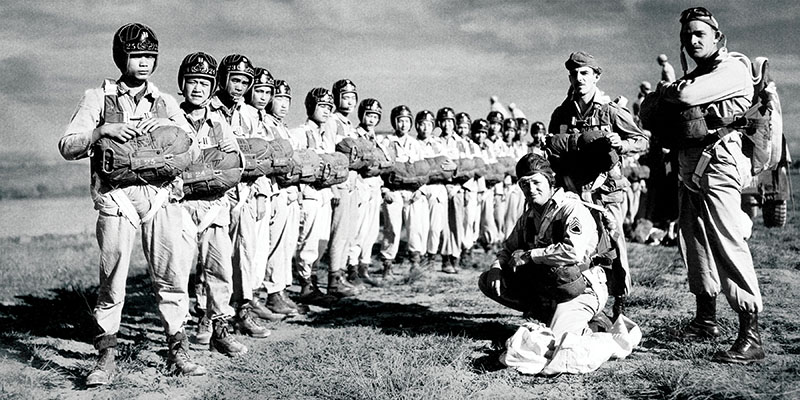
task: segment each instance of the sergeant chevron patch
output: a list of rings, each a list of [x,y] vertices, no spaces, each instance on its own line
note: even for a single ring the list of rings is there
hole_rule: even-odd
[[[568,231],[573,234],[580,235],[582,232],[582,227],[578,218],[573,218],[569,221],[568,226]]]

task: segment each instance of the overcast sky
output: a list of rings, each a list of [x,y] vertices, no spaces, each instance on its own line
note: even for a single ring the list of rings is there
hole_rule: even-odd
[[[192,51],[206,51],[220,59],[231,52],[244,54],[293,86],[294,102],[288,118],[289,126],[299,125],[305,118],[302,100],[311,87],[330,87],[336,79],[350,78],[357,84],[360,97],[376,97],[387,111],[397,104],[407,104],[414,112],[446,106],[481,117],[487,113],[490,95],[497,95],[504,104],[514,102],[532,120],[548,121],[552,109],[562,101],[569,83],[563,64],[571,51],[583,50],[592,53],[605,69],[598,85],[613,97],[623,95],[633,100],[640,80],[658,81],[660,71],[654,59],[660,52],[668,55],[680,77],[678,17],[682,9],[699,4],[682,1],[458,1],[340,1],[74,2],[0,1],[0,135],[3,152],[29,151],[48,159],[58,159],[57,143],[85,89],[98,86],[104,77],[119,77],[111,56],[111,38],[118,27],[127,22],[142,22],[154,28],[160,42],[160,55],[153,81],[163,91],[176,95],[176,70],[181,59]],[[798,45],[800,2],[790,1],[712,2],[701,3],[714,13],[728,37],[728,48],[753,56],[769,56],[783,102],[787,131],[799,143],[796,127],[800,121],[800,49]],[[387,129],[386,120],[378,128]]]

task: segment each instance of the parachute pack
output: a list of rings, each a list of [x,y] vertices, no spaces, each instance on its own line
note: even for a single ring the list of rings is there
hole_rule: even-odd
[[[349,173],[349,159],[345,154],[337,152],[319,155],[322,163],[322,167],[313,186],[318,189],[332,186],[346,181]]]
[[[243,158],[240,152],[223,152],[217,147],[202,149],[200,157],[192,162],[182,174],[183,182],[184,198],[188,200],[204,199],[221,196],[229,189],[233,187],[240,181],[244,165]]]
[[[284,139],[277,139],[270,141],[260,138],[236,138],[245,159],[244,171],[242,175],[242,181],[251,181],[261,176],[271,177],[288,173],[291,166],[292,147],[289,141]]]
[[[277,182],[280,186],[285,187],[301,183],[308,184],[314,184],[318,177],[322,175],[323,164],[319,154],[309,149],[302,149],[298,150],[294,150],[291,157],[291,167],[287,173],[281,175],[275,176]]]
[[[112,186],[119,187],[141,184],[160,185],[171,181],[183,171],[191,162],[191,154],[189,150],[191,145],[191,140],[185,131],[176,126],[169,125],[159,127],[150,132],[135,137],[123,143],[109,137],[103,137],[96,142],[94,146],[92,160],[95,170],[103,181]]]
[[[409,190],[413,191],[418,189],[428,183],[428,177],[430,165],[425,159],[413,162],[395,162],[392,168],[384,177],[386,187],[392,190]]]

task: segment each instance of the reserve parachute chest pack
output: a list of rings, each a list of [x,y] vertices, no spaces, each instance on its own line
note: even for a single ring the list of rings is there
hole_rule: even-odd
[[[108,137],[101,137],[93,146],[92,161],[93,167],[103,181],[112,186],[119,187],[142,184],[161,185],[170,181],[181,173],[191,162],[190,146],[191,140],[187,133],[176,126],[169,125],[158,127],[150,132],[139,135],[123,143]],[[167,118],[166,104],[161,97],[156,98],[149,111],[138,117],[132,117],[122,109],[119,103],[117,84],[112,80],[105,80],[103,84],[104,98],[103,124],[114,124],[133,123],[151,118]]]
[[[413,191],[418,189],[428,183],[430,164],[425,159],[413,162],[395,162],[391,170],[384,177],[385,186],[391,190],[409,190]]]
[[[346,155],[338,152],[332,153],[319,154],[322,166],[313,187],[320,188],[325,188],[344,182],[348,179],[350,161]]]
[[[288,173],[291,168],[292,147],[288,140],[282,139],[277,139],[270,141],[260,138],[255,137],[253,138],[236,138],[245,160],[244,169],[242,176],[242,181],[251,181],[256,179],[261,176],[271,177]]]
[[[208,131],[209,138],[213,139],[210,143],[202,148],[199,157],[192,162],[181,175],[184,182],[184,199],[191,200],[215,198],[221,196],[229,189],[233,187],[240,181],[244,167],[244,158],[240,152],[225,152],[220,149],[218,144],[222,141],[222,130],[218,122],[209,122],[203,124],[202,129]]]
[[[315,184],[317,180],[322,174],[322,161],[320,157],[315,151],[308,149],[293,150],[291,161],[291,167],[287,173],[275,176],[277,182],[282,188],[301,183],[308,184]]]
[[[434,184],[446,184],[451,183],[455,174],[457,168],[457,164],[454,168],[446,168],[442,165],[450,161],[448,157],[444,156],[437,156],[435,157],[425,159],[428,163],[428,170],[429,168],[428,179],[429,183]]]

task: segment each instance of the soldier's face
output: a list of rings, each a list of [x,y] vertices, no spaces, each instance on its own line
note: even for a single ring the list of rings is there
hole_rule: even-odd
[[[425,120],[420,122],[416,124],[416,129],[418,133],[418,137],[422,139],[430,136],[433,131],[433,121]]]
[[[332,111],[332,106],[329,104],[318,104],[315,109],[314,112],[310,118],[317,123],[322,124],[326,122],[330,116]]]
[[[599,79],[599,75],[590,67],[580,67],[569,72],[569,78],[573,91],[577,94],[582,96],[593,92]]]
[[[504,135],[506,141],[509,142],[510,142],[515,138],[516,134],[516,129],[512,128],[509,128],[505,130]]]
[[[259,110],[263,110],[269,102],[272,97],[273,91],[272,87],[266,86],[254,87],[251,94],[250,103],[252,106]]]
[[[468,136],[470,132],[470,124],[468,123],[462,123],[457,126],[456,129],[457,134],[462,137],[468,137]]]
[[[502,129],[502,124],[498,122],[493,122],[489,123],[489,136],[494,136],[499,135]]]
[[[363,118],[362,120],[362,124],[366,127],[371,129],[375,127],[379,123],[380,119],[380,115],[371,112],[369,113],[365,113]]]
[[[444,134],[449,135],[453,133],[455,129],[455,121],[451,119],[445,119],[442,123],[441,127]]]
[[[194,77],[196,78],[189,78],[184,80],[182,91],[185,101],[197,107],[201,106],[210,96],[212,83],[209,79]]]
[[[517,181],[528,202],[540,207],[544,206],[551,197],[553,193],[553,189],[549,181],[546,176],[540,173],[535,173],[533,175],[522,177]]]
[[[680,36],[681,43],[685,48],[689,56],[694,60],[701,60],[711,57],[717,50],[717,43],[721,37],[721,33],[715,30],[709,25],[700,21],[694,20],[682,25]]]
[[[156,56],[151,54],[138,54],[134,53],[134,54],[129,55],[126,67],[126,75],[141,81],[147,80],[152,74],[156,59]]]
[[[279,96],[272,99],[271,106],[269,112],[273,115],[279,119],[283,119],[288,113],[290,107],[291,101],[290,97],[283,96]]]
[[[341,113],[347,115],[351,113],[354,109],[357,101],[357,97],[355,93],[343,93],[340,98],[338,109]]]
[[[230,74],[227,79],[225,90],[231,99],[238,101],[244,94],[250,86],[251,79],[244,75],[234,74]]]
[[[409,133],[411,129],[412,123],[410,118],[406,117],[401,117],[403,118],[398,118],[396,122],[397,127],[397,131],[401,136]]]
[[[483,131],[478,131],[473,134],[473,139],[476,143],[480,145],[481,144],[485,141],[487,137],[487,133]]]

